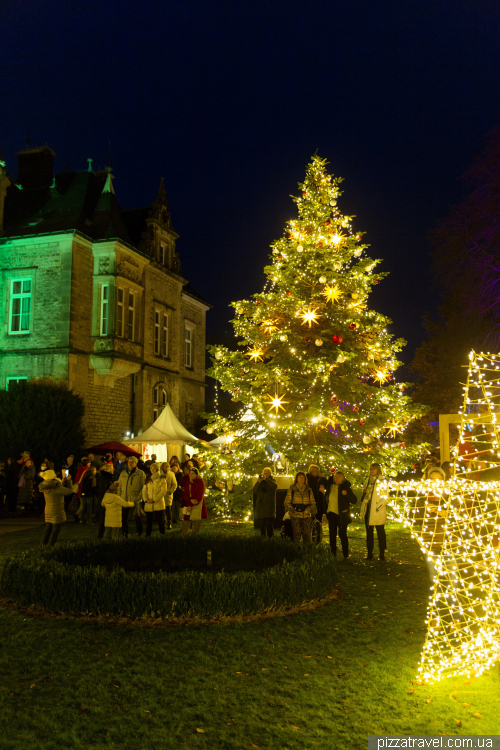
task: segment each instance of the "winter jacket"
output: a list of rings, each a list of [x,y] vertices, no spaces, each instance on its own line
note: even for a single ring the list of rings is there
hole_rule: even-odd
[[[164,497],[165,505],[170,507],[172,504],[174,492],[176,491],[177,487],[177,481],[175,473],[170,470],[166,472],[161,470],[158,472],[163,479],[164,479],[166,484],[166,488]]]
[[[285,509],[289,514],[290,518],[309,518],[317,514],[317,507],[312,489],[305,483],[300,490],[298,483],[294,483],[288,490],[284,504]]]
[[[72,482],[70,481],[68,487],[63,486],[62,482],[57,478],[46,481],[42,481],[39,486],[39,490],[44,493],[45,501],[45,522],[55,524],[65,523],[66,517],[64,503],[64,497],[73,494]]]
[[[34,465],[28,466],[23,465],[19,475],[19,482],[24,477],[24,483],[19,488],[17,500],[18,505],[26,505],[32,502],[32,497],[33,485],[36,471]]]
[[[113,473],[105,470],[101,469],[97,476],[97,496],[101,501],[108,490],[110,486],[114,480]]]
[[[253,490],[253,497],[255,502],[254,509],[254,519],[272,518],[276,518],[276,499],[277,483],[270,477],[255,483]]]
[[[102,501],[102,505],[105,509],[105,527],[117,528],[121,528],[122,524],[122,507],[133,507],[135,503],[124,500],[118,495],[111,493],[106,493]]]
[[[142,487],[142,498],[145,502],[144,509],[147,512],[160,511],[165,510],[165,501],[164,497],[167,490],[167,483],[165,478],[159,472],[155,472],[152,476],[151,480]]]
[[[350,509],[350,505],[357,504],[357,498],[351,488],[351,483],[345,479],[338,487],[338,503],[340,522],[342,526],[346,526],[351,522]],[[325,494],[325,499],[326,507],[328,508],[330,488],[335,484],[334,478],[332,475],[326,483]],[[342,494],[345,490],[346,495]]]
[[[180,503],[182,495],[183,487],[181,481],[183,479],[184,475],[182,471],[180,471],[175,473],[176,482],[177,484],[177,488],[173,494],[173,501]]]
[[[77,495],[81,498],[82,490],[82,481],[85,474],[87,470],[87,466],[79,466],[75,475],[74,484],[78,486]]]
[[[96,477],[93,473],[89,471],[89,473],[85,475],[82,480],[82,495],[89,497],[94,497],[96,494],[96,487],[97,483],[96,481]]]
[[[192,483],[188,476],[183,485],[183,493],[181,501],[181,507],[186,508],[183,515],[189,515],[192,508],[198,508],[195,512],[198,517],[199,511],[198,505],[202,504],[200,519],[204,519],[208,518],[207,510],[204,496],[205,494],[205,485],[203,479],[200,477],[196,477]]]
[[[136,467],[131,471],[127,468],[120,473],[119,482],[119,494],[122,499],[136,503],[138,503],[142,498],[142,490],[145,483],[145,476],[144,472]]]
[[[317,507],[317,514],[321,516],[327,512],[327,504],[325,494],[318,488],[321,486],[326,487],[327,479],[319,475],[315,477],[307,472],[306,477],[307,483],[312,490],[314,495]]]
[[[377,478],[370,502],[370,511],[367,523],[371,526],[384,525],[387,519],[386,510],[386,506],[389,500],[388,496],[383,497],[379,490],[379,479]],[[363,488],[362,506],[360,512],[360,519],[364,521],[367,511],[368,501],[365,495],[369,480],[368,477]]]

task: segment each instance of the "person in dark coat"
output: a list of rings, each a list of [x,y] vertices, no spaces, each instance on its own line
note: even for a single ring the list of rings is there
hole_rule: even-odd
[[[327,480],[325,494],[327,505],[327,517],[329,526],[330,544],[332,554],[336,555],[337,551],[337,532],[340,538],[344,558],[349,557],[349,552],[347,530],[348,525],[351,521],[350,510],[350,505],[356,503],[357,499],[351,488],[351,484],[345,477],[344,473],[340,471],[336,471],[334,475]]]
[[[180,506],[183,488],[181,481],[185,474],[181,470],[179,464],[170,460],[170,470],[174,473],[177,483],[177,487],[173,494],[172,503],[172,524],[178,524],[181,522],[181,508]]]
[[[6,500],[9,513],[13,515],[16,513],[17,499],[19,487],[18,486],[20,472],[23,464],[19,462],[13,457],[9,457],[7,460],[6,479]]]
[[[17,497],[17,503],[19,507],[24,507],[26,513],[33,504],[33,485],[36,471],[35,466],[31,458],[27,458],[21,468],[19,479],[19,489]]]
[[[81,485],[82,489],[80,500],[81,500],[81,505],[78,512],[82,523],[91,524],[91,516],[95,502],[95,498],[97,489],[96,470],[95,466],[90,465],[83,476]]]
[[[306,475],[306,480],[308,485],[312,490],[315,498],[317,509],[316,518],[321,524],[323,520],[323,515],[327,512],[326,501],[324,493],[324,488],[326,487],[327,481],[324,477],[320,475],[320,467],[316,465],[311,464]]]
[[[254,519],[260,522],[261,536],[265,536],[272,537],[274,533],[273,526],[273,521],[276,517],[276,498],[277,484],[272,477],[272,470],[266,467],[258,478],[253,490],[254,506]]]

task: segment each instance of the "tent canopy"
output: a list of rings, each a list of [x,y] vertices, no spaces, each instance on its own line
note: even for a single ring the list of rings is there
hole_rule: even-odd
[[[151,445],[170,443],[175,443],[190,444],[199,440],[187,430],[176,417],[172,410],[171,405],[167,404],[158,418],[147,430],[134,437],[123,441],[127,445],[136,445],[139,443]]]

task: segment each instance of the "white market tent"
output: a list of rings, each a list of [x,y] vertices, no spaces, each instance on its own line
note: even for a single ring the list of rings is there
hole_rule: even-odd
[[[190,451],[185,447],[199,440],[187,430],[176,417],[168,402],[157,420],[145,431],[133,438],[122,440],[123,444],[127,445],[148,457],[155,453],[158,461],[167,461],[176,454],[181,462],[185,453]]]

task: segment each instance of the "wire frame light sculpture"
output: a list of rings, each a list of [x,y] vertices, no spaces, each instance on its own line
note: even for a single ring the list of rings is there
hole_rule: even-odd
[[[454,475],[450,482],[438,481],[407,482],[393,485],[391,490],[393,508],[401,521],[408,527],[424,553],[431,574],[432,582],[427,618],[427,631],[419,668],[419,678],[427,682],[458,674],[479,675],[500,659],[500,562],[499,545],[500,523],[500,482],[495,475],[500,472],[497,403],[500,407],[500,356],[471,353],[458,446],[454,462]]]

